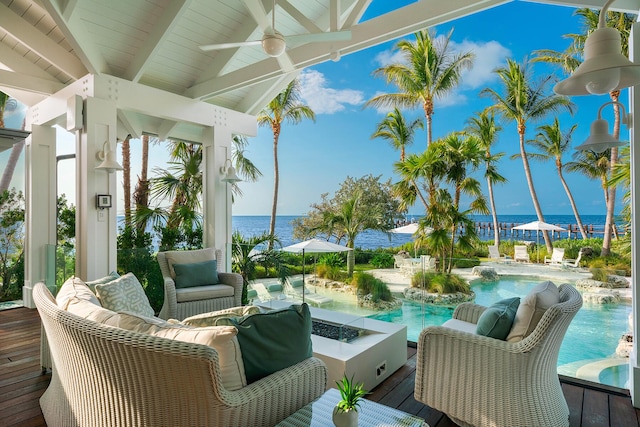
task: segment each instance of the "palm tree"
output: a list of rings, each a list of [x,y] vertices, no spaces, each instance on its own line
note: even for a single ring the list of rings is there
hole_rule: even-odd
[[[8,189],[15,171],[17,164],[25,144],[25,140],[22,139],[13,144],[11,152],[0,181],[0,193],[4,193]],[[4,113],[12,107],[17,107],[17,101],[10,98],[10,96],[0,91],[0,128],[5,128]],[[23,120],[22,127],[23,131],[25,127],[25,121]]]
[[[500,240],[500,235],[494,196],[493,183],[505,183],[507,180],[504,176],[498,173],[497,168],[498,161],[504,156],[504,152],[492,154],[490,149],[497,139],[497,135],[503,128],[497,124],[494,113],[488,109],[485,109],[476,116],[470,119],[466,131],[470,135],[476,138],[485,151],[485,177],[487,184],[494,231],[494,244],[498,247]]]
[[[132,218],[131,203],[131,183],[130,179],[131,171],[130,134],[122,141],[122,155],[123,177],[123,190],[124,212],[124,219],[125,227],[131,227]]]
[[[10,98],[10,96],[1,91],[0,92],[0,128],[4,128],[5,127],[4,116],[5,109],[8,102]]]
[[[522,65],[511,59],[507,59],[507,67],[500,67],[496,71],[504,87],[504,96],[491,88],[486,88],[481,93],[490,96],[495,103],[491,108],[498,112],[506,120],[515,121],[519,138],[520,154],[532,201],[539,221],[545,221],[541,210],[535,189],[525,146],[525,137],[527,122],[533,120],[539,120],[551,113],[557,113],[563,110],[573,112],[572,104],[567,97],[555,95],[547,95],[545,90],[547,85],[551,80],[551,76],[547,77],[537,84],[531,83],[530,71],[526,59]],[[548,252],[552,252],[552,247],[548,232],[544,230],[543,234]]]
[[[350,248],[355,248],[355,238],[362,232],[369,229],[387,231],[387,225],[383,218],[382,210],[376,206],[365,206],[361,203],[362,193],[357,191],[353,195],[342,202],[338,208],[338,212],[326,212],[324,218],[325,228],[329,230],[334,230],[335,234],[343,235],[346,239],[346,246]],[[355,260],[355,256],[354,251],[348,251],[347,256],[347,266],[349,276],[353,275]]]
[[[259,264],[266,267],[273,266],[276,268],[279,277],[282,281],[289,276],[289,270],[284,263],[282,259],[283,252],[272,250],[257,250],[268,244],[274,240],[279,243],[278,239],[266,232],[262,234],[253,236],[246,238],[236,229],[232,235],[232,270],[243,275],[242,305],[248,304],[247,291],[247,287],[251,280],[253,280],[257,277],[256,268]]]
[[[593,180],[599,179],[603,190],[605,204],[607,204],[609,195],[608,186],[608,177],[610,153],[608,150],[598,153],[591,151],[577,151],[574,155],[574,160],[564,165],[566,171],[571,172],[578,172]]]
[[[434,111],[434,100],[444,98],[459,84],[462,71],[471,68],[475,55],[471,52],[457,54],[452,51],[449,45],[453,29],[446,36],[437,38],[427,30],[415,33],[415,43],[408,40],[400,40],[395,47],[402,53],[405,62],[390,64],[373,71],[374,76],[383,76],[387,83],[392,83],[399,89],[400,93],[383,94],[376,96],[368,101],[364,106],[383,107],[415,108],[419,106],[423,108],[427,124],[427,146],[432,142],[432,118]]]
[[[274,237],[275,231],[279,184],[278,145],[281,132],[282,123],[286,121],[292,124],[297,124],[306,118],[311,119],[315,121],[315,114],[309,106],[303,104],[300,95],[299,83],[296,78],[262,110],[257,119],[260,126],[268,126],[272,129],[273,137],[274,175],[274,188],[269,233]],[[269,243],[269,249],[273,249],[273,243]]]
[[[557,116],[552,125],[543,125],[538,127],[539,132],[534,140],[529,141],[532,145],[542,151],[542,153],[533,155],[533,158],[539,158],[543,160],[554,159],[558,175],[569,200],[580,232],[583,239],[588,239],[585,231],[573,197],[568,185],[563,175],[563,166],[562,157],[570,147],[572,135],[577,127],[576,123],[566,132],[562,132]]]
[[[242,177],[244,181],[252,182],[256,182],[262,174],[262,173],[250,159],[246,155],[246,148],[248,145],[248,141],[246,137],[241,135],[234,135],[232,142],[233,147],[232,158],[233,163],[238,175]],[[237,183],[232,184],[233,195],[241,196],[243,194]]]
[[[141,171],[133,193],[133,199],[135,203],[135,216],[136,230],[138,235],[142,235],[145,231],[147,226],[147,221],[143,218],[145,217],[144,212],[148,212],[149,208],[149,201],[150,183],[148,178],[149,140],[149,135],[143,135],[141,139]]]
[[[391,144],[393,148],[400,151],[400,161],[405,161],[405,148],[413,143],[415,129],[423,129],[423,122],[419,119],[415,119],[408,124],[398,107],[394,107],[380,123],[371,138],[381,138],[386,140]]]
[[[568,34],[567,38],[572,39],[569,46],[563,53],[551,50],[542,50],[533,52],[538,56],[533,60],[559,64],[566,73],[572,73],[581,63],[581,57],[586,39],[591,32],[598,28],[600,11],[587,8],[576,9],[575,14],[583,17],[583,34]],[[631,28],[636,19],[634,15],[608,11],[606,18],[607,26],[615,28],[621,33],[621,40],[622,54],[628,57],[629,45],[629,39]],[[605,256],[610,254],[611,238],[611,232],[614,226],[614,217],[616,193],[616,185],[607,185],[606,189],[608,193],[606,197],[606,216],[602,251],[600,255]],[[620,125],[620,108],[618,104],[613,104],[614,114],[613,136],[619,139]],[[609,152],[609,174],[613,174],[618,158],[618,148],[614,147]],[[610,99],[615,102],[619,102],[620,90],[610,91]]]

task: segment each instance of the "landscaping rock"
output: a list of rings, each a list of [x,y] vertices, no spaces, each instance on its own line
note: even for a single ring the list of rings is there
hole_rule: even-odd
[[[499,276],[496,271],[494,267],[484,266],[474,266],[471,272],[472,276],[477,276],[481,277],[481,280],[487,282],[493,282],[498,280]]]
[[[578,279],[575,283],[575,287],[578,289],[584,290],[588,290],[594,288],[611,288],[611,286],[607,283],[599,281],[592,279]]]
[[[372,309],[378,311],[389,311],[399,309],[402,305],[402,300],[398,298],[393,297],[392,301],[373,301],[371,293],[363,296],[359,296],[357,300],[359,306],[366,308]]]
[[[451,294],[446,294],[430,293],[417,288],[407,288],[403,291],[405,298],[416,301],[437,305],[457,305],[463,302],[475,301],[475,293],[471,291],[471,294],[465,294],[460,292]]]
[[[629,283],[627,279],[623,276],[615,275],[608,275],[608,284],[610,284],[612,288],[628,288],[630,284]]]
[[[591,292],[585,292],[583,295],[583,301],[598,304],[611,304],[620,302],[620,295],[618,291],[601,289]]]
[[[616,355],[620,357],[624,357],[628,358],[632,351],[633,345],[633,334],[630,332],[626,332],[628,333],[623,334],[619,341],[618,345],[616,349]]]

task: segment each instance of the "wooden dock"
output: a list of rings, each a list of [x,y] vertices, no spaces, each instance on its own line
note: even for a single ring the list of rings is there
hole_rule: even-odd
[[[522,225],[524,223],[504,222],[498,222],[499,233],[502,238],[518,240],[536,240],[536,230],[513,230],[514,227]],[[552,224],[567,230],[560,232],[550,232],[550,236],[552,240],[565,239],[581,239],[581,234],[577,224]],[[477,235],[481,237],[492,237],[494,233],[494,226],[492,222],[476,222],[475,227]],[[583,224],[588,238],[592,238],[605,237],[604,225]],[[626,232],[623,226],[616,225],[615,229],[612,233],[612,237],[623,236]],[[542,238],[542,233],[540,232],[538,237]]]

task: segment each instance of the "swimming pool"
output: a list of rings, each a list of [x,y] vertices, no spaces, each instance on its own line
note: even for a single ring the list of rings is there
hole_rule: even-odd
[[[596,304],[585,302],[570,325],[560,350],[558,361],[558,373],[575,377],[581,367],[597,360],[614,357],[619,338],[628,330],[628,317],[631,311],[631,302],[623,302],[616,304]],[[355,307],[355,297],[351,295],[339,295],[332,291],[333,305],[325,308],[358,314],[380,320],[407,325],[407,340],[417,342],[420,331],[426,326],[440,325],[452,317],[454,308],[424,305],[405,299],[401,308],[390,312],[375,313]],[[538,277],[508,276],[501,276],[499,282],[486,282],[476,281],[471,283],[471,288],[476,294],[476,304],[489,305],[499,300],[517,296],[524,297],[530,290],[544,279]],[[601,374],[592,378],[604,384],[625,387],[627,365],[603,369]],[[555,280],[556,285],[562,283]]]

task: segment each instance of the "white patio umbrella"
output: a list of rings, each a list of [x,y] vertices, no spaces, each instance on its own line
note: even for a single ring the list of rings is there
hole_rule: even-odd
[[[397,227],[388,231],[395,234],[415,234],[419,228],[419,224],[416,222],[405,225]],[[425,227],[425,233],[429,234],[433,230],[429,227]],[[414,256],[416,255],[417,251],[415,244],[414,245]]]
[[[539,231],[566,231],[566,229],[560,227],[555,225],[546,223],[541,221],[534,221],[514,227],[512,227],[512,230],[536,230],[537,258],[537,262],[539,262]]]
[[[303,302],[304,304],[305,284],[305,262],[304,257],[305,253],[326,253],[350,251],[352,249],[345,246],[322,240],[313,238],[308,240],[284,247],[282,250],[287,252],[296,253],[302,253],[303,267],[302,271],[303,279],[303,288],[302,292],[303,296]]]

